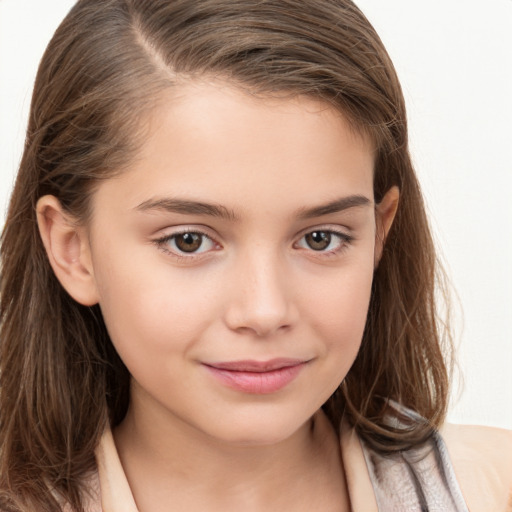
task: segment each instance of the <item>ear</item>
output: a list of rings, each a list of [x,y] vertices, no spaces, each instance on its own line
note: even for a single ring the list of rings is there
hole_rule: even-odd
[[[376,207],[376,236],[375,245],[374,266],[377,267],[381,259],[386,239],[396,214],[399,202],[399,190],[397,186],[392,186],[386,193],[380,202]]]
[[[38,200],[36,209],[39,231],[52,268],[57,278],[69,295],[79,303],[86,306],[93,306],[99,300],[95,282],[89,243],[85,228],[78,226],[64,210],[56,197],[48,195],[42,197]]]

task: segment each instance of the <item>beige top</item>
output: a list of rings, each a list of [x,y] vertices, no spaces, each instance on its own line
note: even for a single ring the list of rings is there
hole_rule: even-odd
[[[441,430],[462,495],[470,512],[512,512],[512,431],[486,427],[448,425]],[[107,430],[103,436],[96,453],[98,465],[98,474],[91,483],[91,499],[87,508],[87,512],[139,512],[136,505],[118,455],[111,431]],[[380,502],[380,511],[377,505],[376,495],[365,457],[363,445],[353,429],[345,426],[341,428],[340,439],[341,454],[348,485],[349,496],[352,510],[356,512],[382,512],[389,509],[398,512],[396,508],[390,509]],[[456,509],[440,507],[435,509],[436,512],[450,511]],[[329,422],[324,415],[319,412],[321,422]],[[414,512],[420,508],[407,508],[403,512]]]

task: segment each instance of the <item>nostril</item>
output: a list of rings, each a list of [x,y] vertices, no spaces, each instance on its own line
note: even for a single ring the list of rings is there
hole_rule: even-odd
[[[259,305],[254,303],[254,301],[245,301],[241,300],[233,303],[228,309],[226,313],[226,322],[229,328],[240,333],[251,334],[259,337],[263,337],[274,334],[278,332],[285,332],[291,329],[294,322],[294,318],[292,305],[288,301],[282,300],[279,304],[275,302],[267,302]]]

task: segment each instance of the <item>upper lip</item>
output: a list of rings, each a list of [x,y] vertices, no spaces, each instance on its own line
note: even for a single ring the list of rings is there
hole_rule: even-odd
[[[244,360],[224,362],[220,362],[204,363],[208,366],[218,369],[230,371],[251,372],[268,372],[305,363],[307,361],[302,359],[288,358],[278,358],[266,361],[248,360]]]

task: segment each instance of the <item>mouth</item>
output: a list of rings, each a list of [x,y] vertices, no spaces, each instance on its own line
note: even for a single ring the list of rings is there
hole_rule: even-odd
[[[254,394],[265,394],[274,393],[284,388],[296,378],[308,362],[308,360],[284,358],[279,358],[266,361],[256,361],[250,360],[223,362],[203,363],[203,365],[215,378],[228,387],[242,392]]]

